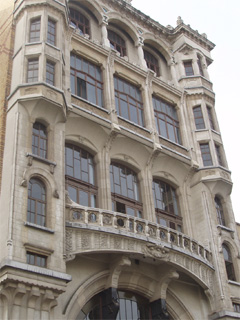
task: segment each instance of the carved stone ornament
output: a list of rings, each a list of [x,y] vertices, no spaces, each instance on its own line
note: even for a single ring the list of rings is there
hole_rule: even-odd
[[[28,183],[27,185],[27,181],[28,180],[24,179],[22,180],[20,185],[24,187],[27,187]]]
[[[144,249],[144,253],[149,256],[156,258],[164,258],[168,257],[169,253],[169,249],[165,248],[164,246],[153,244],[147,244]]]

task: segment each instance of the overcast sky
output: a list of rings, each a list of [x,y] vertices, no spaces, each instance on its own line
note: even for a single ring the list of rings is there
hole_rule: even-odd
[[[216,102],[215,106],[229,168],[232,172],[233,188],[231,197],[232,201],[234,214],[237,222],[240,222],[240,206],[238,206],[238,197],[240,197],[240,152],[238,148],[240,145],[240,108],[239,96],[240,90],[240,83],[239,79],[240,75],[240,0],[132,0],[132,5],[164,26],[170,25],[176,27],[177,16],[181,16],[185,24],[190,25],[192,29],[197,30],[200,34],[206,33],[209,40],[216,45],[211,54],[214,61],[209,67],[209,73],[211,82],[213,82],[213,89],[216,95]],[[239,126],[239,133],[237,129]]]

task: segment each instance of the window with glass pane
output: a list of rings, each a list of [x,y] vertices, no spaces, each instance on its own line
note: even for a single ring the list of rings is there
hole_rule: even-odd
[[[198,107],[194,107],[193,110],[194,117],[196,128],[196,129],[200,130],[198,129],[204,129],[205,127],[205,125],[202,112],[201,106],[196,106]]]
[[[182,219],[179,215],[178,202],[176,192],[174,188],[170,185],[163,181],[154,178],[152,186],[155,207],[156,217],[157,223],[180,231],[182,230],[181,225],[182,227]]]
[[[33,58],[35,59],[30,59],[28,60],[27,77],[27,82],[29,83],[33,82],[37,82],[38,80],[39,61],[38,58]]]
[[[215,144],[215,148],[217,157],[218,163],[220,166],[224,166],[221,153],[221,147],[220,146]]]
[[[100,67],[95,65],[88,61],[78,56],[71,54],[71,92],[76,95],[87,100],[92,103],[93,103],[103,108],[103,88],[102,75]]]
[[[212,108],[211,107],[207,107],[208,116],[210,125],[210,128],[213,130],[215,130],[215,128],[212,112]]]
[[[217,213],[218,223],[223,226],[226,226],[225,222],[223,209],[221,201],[219,197],[215,197],[215,205]]]
[[[190,76],[194,75],[192,64],[192,61],[185,61],[184,64],[185,72],[186,76]]]
[[[47,42],[50,44],[55,46],[56,44],[56,22],[54,20],[50,19],[48,19],[48,25],[47,38]]]
[[[40,180],[35,178],[31,178],[28,185],[28,202],[27,217],[27,221],[31,223],[37,224],[41,226],[46,226],[46,192],[45,185]]]
[[[33,265],[41,267],[46,267],[47,263],[47,257],[45,256],[30,252],[27,252],[27,263]]]
[[[46,63],[46,82],[51,85],[54,85],[55,75],[55,63],[52,62],[48,60]]]
[[[137,174],[129,168],[117,163],[112,163],[110,166],[111,191],[112,194],[113,210],[119,212],[128,214],[133,216],[140,217],[142,216],[142,204],[140,200],[139,188],[137,178]]]
[[[202,143],[204,144],[200,144],[201,153],[202,157],[203,165],[206,166],[211,166],[213,165],[209,145],[208,143]]]
[[[144,51],[144,58],[146,62],[148,68],[155,72],[158,77],[160,75],[159,70],[158,61],[155,57],[154,55],[153,55],[149,52],[145,50]]]
[[[40,36],[41,20],[39,16],[38,18],[31,20],[30,24],[29,41],[30,43],[35,42],[41,41],[40,40]]]
[[[177,113],[175,107],[173,106],[161,99],[153,96],[152,101],[153,99],[153,104],[155,119],[156,124],[159,135],[164,137],[176,143],[181,144],[180,132],[179,127],[179,123]]]
[[[110,44],[111,48],[112,48],[119,52],[120,54],[120,56],[126,56],[126,47],[125,42],[122,38],[122,37],[118,35],[118,34],[111,30],[108,30],[108,37]]]
[[[235,312],[240,313],[240,304],[238,303],[233,303],[234,311]]]
[[[42,124],[38,122],[35,122],[33,125],[32,138],[32,153],[43,158],[47,158],[47,132],[46,127]]]
[[[135,123],[141,126],[144,126],[143,113],[143,105],[142,101],[141,92],[137,87],[131,84],[124,80],[117,77],[114,77],[115,95],[115,99],[117,114],[122,117]]]
[[[197,62],[199,69],[199,71],[200,75],[204,76],[202,64],[202,59],[200,55],[197,55]]]
[[[231,253],[229,248],[225,243],[224,245],[223,243],[222,248],[225,264],[226,270],[228,279],[234,281],[236,281],[235,273],[234,271],[234,267],[233,265]]]
[[[74,9],[70,8],[70,24],[75,28],[79,30],[80,34],[86,34],[90,35],[90,27],[89,20],[81,13]]]
[[[66,187],[69,193],[70,198],[74,201],[84,206],[96,207],[97,188],[95,185],[94,168],[93,157],[90,153],[83,149],[77,146],[71,144],[67,144],[65,148],[65,169]]]

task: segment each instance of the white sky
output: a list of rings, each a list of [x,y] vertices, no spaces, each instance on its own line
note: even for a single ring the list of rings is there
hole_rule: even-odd
[[[210,79],[213,84],[213,89],[216,95],[216,102],[215,106],[229,168],[232,172],[233,188],[231,196],[232,200],[234,214],[237,222],[240,222],[240,206],[238,206],[238,195],[240,198],[240,168],[239,164],[240,158],[239,144],[240,132],[237,131],[238,125],[240,127],[240,105],[238,97],[240,90],[240,83],[238,76],[240,77],[240,38],[239,34],[240,30],[240,0],[132,0],[132,5],[164,26],[170,25],[176,27],[177,17],[180,15],[186,25],[190,25],[192,29],[197,30],[200,34],[206,33],[209,40],[216,45],[211,54],[214,61],[208,68]]]

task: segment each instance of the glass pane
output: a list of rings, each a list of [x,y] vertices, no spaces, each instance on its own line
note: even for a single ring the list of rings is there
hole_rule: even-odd
[[[77,202],[77,190],[74,188],[70,186],[67,186],[67,188],[69,195],[70,199],[74,201],[75,202]]]
[[[88,193],[84,191],[80,190],[79,193],[79,203],[84,206],[88,206],[89,205],[88,202]]]

